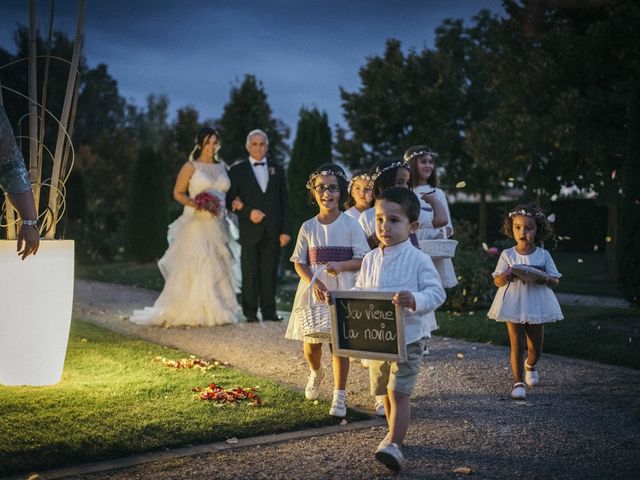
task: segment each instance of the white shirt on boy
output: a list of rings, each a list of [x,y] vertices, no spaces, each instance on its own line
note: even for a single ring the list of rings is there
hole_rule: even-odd
[[[404,309],[405,339],[406,344],[413,343],[425,337],[430,337],[430,333],[437,328],[434,311],[444,302],[446,295],[442,287],[439,276],[430,257],[412,245],[409,239],[403,242],[384,248],[376,248],[365,255],[354,289],[390,292],[409,291],[414,295],[416,310]]]

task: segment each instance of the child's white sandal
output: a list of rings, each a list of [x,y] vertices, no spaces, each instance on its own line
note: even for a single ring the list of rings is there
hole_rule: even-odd
[[[522,400],[526,398],[526,385],[522,382],[518,382],[513,385],[513,388],[511,392],[510,397],[515,400]]]
[[[532,387],[539,384],[539,375],[537,371],[534,366],[530,366],[529,364],[525,362],[525,382],[528,386]]]

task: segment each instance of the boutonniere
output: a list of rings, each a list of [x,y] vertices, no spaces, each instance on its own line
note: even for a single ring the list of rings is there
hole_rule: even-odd
[[[270,168],[269,166],[269,172],[270,176],[276,175],[275,174],[275,168],[271,166]]]

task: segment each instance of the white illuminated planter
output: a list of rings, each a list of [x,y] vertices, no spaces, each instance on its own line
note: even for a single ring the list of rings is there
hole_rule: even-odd
[[[74,242],[70,240],[41,240],[38,252],[22,260],[16,254],[16,240],[0,240],[0,384],[12,386],[23,385],[41,386],[58,383],[61,379],[68,341],[72,310],[74,275]]]

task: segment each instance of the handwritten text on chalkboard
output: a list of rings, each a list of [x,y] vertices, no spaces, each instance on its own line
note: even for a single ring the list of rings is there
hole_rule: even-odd
[[[332,313],[332,334],[334,349],[337,355],[364,358],[373,358],[393,361],[406,358],[406,351],[404,341],[404,327],[402,313],[402,309],[391,302],[394,293],[385,292],[341,291],[331,291]]]

